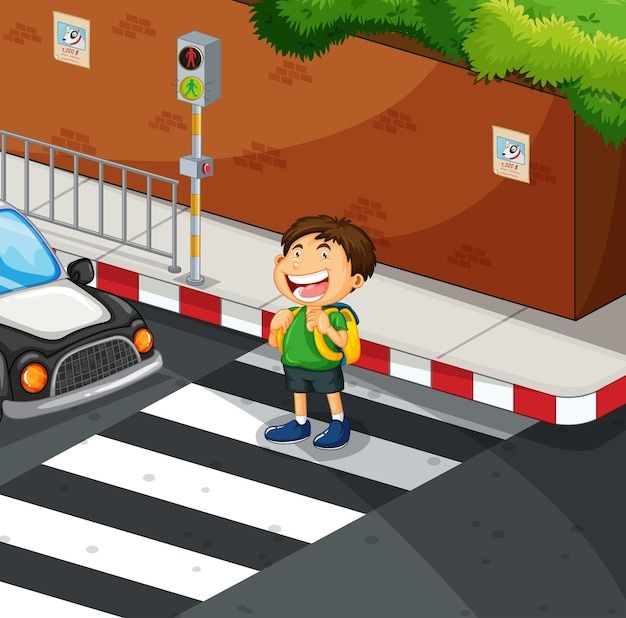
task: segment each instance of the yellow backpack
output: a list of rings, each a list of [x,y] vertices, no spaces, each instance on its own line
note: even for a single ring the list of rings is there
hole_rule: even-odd
[[[339,351],[332,350],[326,341],[324,336],[315,327],[313,333],[316,346],[319,353],[326,359],[332,361],[341,361],[342,364],[351,364],[355,363],[359,360],[361,352],[360,338],[358,331],[358,318],[352,309],[348,305],[337,303],[336,305],[325,308],[324,311],[328,314],[339,311],[344,316],[347,326],[348,341],[345,347]],[[281,328],[276,334],[278,348],[282,355],[283,349],[283,342],[285,334]],[[299,307],[291,309],[294,314],[294,318],[304,307]]]

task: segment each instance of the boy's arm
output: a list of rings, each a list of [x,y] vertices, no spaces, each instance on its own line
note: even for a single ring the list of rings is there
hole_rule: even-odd
[[[278,347],[277,339],[276,335],[279,329],[283,329],[284,334],[285,333],[293,321],[294,315],[292,311],[288,309],[283,309],[275,314],[270,323],[270,330],[268,342],[273,347]]]
[[[337,329],[332,325],[329,316],[325,311],[321,311],[319,315],[317,327],[320,333],[329,337],[330,340],[338,347],[343,348],[347,345],[348,339],[348,331],[341,328]],[[345,318],[342,323],[345,325]]]

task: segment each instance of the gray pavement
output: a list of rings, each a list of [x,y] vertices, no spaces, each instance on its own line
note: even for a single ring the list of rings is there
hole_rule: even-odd
[[[350,526],[293,555],[214,598],[181,614],[181,618],[238,617],[248,614],[264,618],[335,616],[422,616],[430,618],[473,616],[488,618],[600,618],[604,616],[626,616],[626,534],[623,527],[626,520],[626,436],[624,432],[625,408],[608,418],[584,427],[560,428],[539,424],[471,459],[450,472],[380,508]]]
[[[164,357],[164,366],[161,371],[120,394],[58,413],[27,420],[13,420],[5,417],[0,424],[0,485],[5,483],[69,447],[122,421],[143,408],[207,373],[229,363],[242,354],[258,346],[260,342],[257,338],[241,333],[236,333],[179,316],[142,304],[139,308],[150,327],[154,328],[156,345]]]
[[[574,424],[595,418],[595,392],[626,375],[626,331],[621,327],[626,306],[626,295],[578,320],[571,320],[381,264],[372,280],[349,297],[361,319],[360,336],[390,349],[390,374],[426,386],[431,386],[430,361],[436,361],[474,372],[482,381],[474,399],[507,410],[513,410],[513,384],[561,397],[557,412],[557,423]],[[273,257],[280,252],[280,234],[204,212],[201,216],[203,285],[195,288],[221,298],[224,303],[241,305],[260,322],[260,310],[275,311],[284,307],[284,300],[277,295],[272,279]],[[189,234],[189,208],[178,206],[177,243],[182,274],[168,273],[169,259],[38,219],[36,223],[57,250],[127,269],[151,280],[150,291],[160,289],[165,296],[187,285]],[[155,198],[152,203],[152,240],[154,247],[166,252],[172,249],[171,204]],[[40,216],[49,216],[48,167],[30,161],[31,208]],[[95,231],[98,221],[97,181],[79,176],[80,225]],[[128,237],[142,246],[146,241],[146,197],[140,193],[128,192]],[[57,169],[55,183],[57,220],[71,222],[73,212],[72,174]],[[104,202],[104,227],[107,234],[121,235],[121,188],[106,184]],[[23,208],[23,158],[7,156],[8,202]],[[254,259],[224,259],[233,246],[245,246],[245,255]],[[391,305],[395,319],[390,322],[386,316]]]
[[[188,549],[249,565],[260,572],[203,603],[75,566],[0,544],[0,580],[120,615],[149,618],[179,614],[182,618],[259,616],[265,618],[329,616],[393,616],[517,618],[597,618],[626,615],[626,533],[626,477],[625,408],[593,424],[567,428],[538,423],[523,427],[497,423],[489,433],[473,434],[470,428],[489,425],[488,407],[387,377],[350,368],[346,398],[357,431],[442,455],[451,450],[460,464],[407,493],[341,472],[342,461],[364,454],[347,449],[325,468],[309,460],[308,450],[298,458],[180,425],[137,411],[190,383],[238,393],[239,405],[251,412],[267,404],[284,413],[292,404],[276,386],[282,377],[270,367],[259,368],[269,356],[256,337],[205,324],[152,307],[140,305],[166,361],[163,371],[134,391],[75,410],[29,422],[4,420],[0,425],[0,477],[1,493]],[[189,461],[246,477],[253,461],[256,480],[296,492],[306,491],[315,497],[370,513],[310,545],[265,531],[257,531],[174,504],[67,475],[38,464],[95,433]],[[324,419],[325,410],[314,403],[312,417]]]

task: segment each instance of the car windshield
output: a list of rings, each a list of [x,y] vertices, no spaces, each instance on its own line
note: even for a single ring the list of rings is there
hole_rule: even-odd
[[[6,209],[0,209],[0,294],[49,282],[59,278],[61,271],[59,264],[46,243],[40,235],[27,219],[14,210]]]

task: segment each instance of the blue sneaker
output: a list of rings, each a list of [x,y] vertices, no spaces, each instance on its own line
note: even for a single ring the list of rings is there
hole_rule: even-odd
[[[349,440],[350,436],[350,426],[347,418],[344,418],[344,422],[332,419],[327,429],[316,437],[313,442],[314,446],[321,449],[339,449],[345,446]]]
[[[311,430],[310,420],[307,420],[304,424],[300,425],[295,419],[283,425],[269,427],[265,431],[265,437],[268,441],[276,443],[287,444],[300,442],[305,440],[310,436]]]

